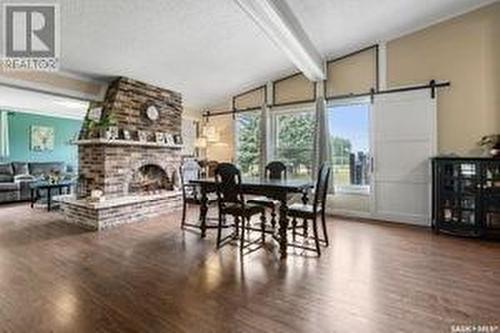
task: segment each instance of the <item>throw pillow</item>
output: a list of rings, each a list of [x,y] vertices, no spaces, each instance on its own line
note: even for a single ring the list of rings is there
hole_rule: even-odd
[[[14,174],[17,175],[25,175],[29,174],[28,165],[27,163],[21,162],[13,162],[12,164],[14,168]]]
[[[0,174],[3,175],[8,175],[12,176],[13,175],[13,171],[12,164],[10,163],[4,163],[0,164]]]

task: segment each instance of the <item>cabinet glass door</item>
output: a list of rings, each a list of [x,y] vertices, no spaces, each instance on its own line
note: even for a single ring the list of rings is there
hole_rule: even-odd
[[[488,162],[483,164],[483,177],[482,192],[484,200],[483,212],[485,227],[491,231],[500,231],[500,163]]]
[[[440,197],[441,210],[440,215],[441,221],[448,224],[454,228],[472,228],[477,229],[479,219],[478,208],[478,198],[480,190],[480,179],[479,164],[467,161],[446,161],[441,166],[441,193]]]

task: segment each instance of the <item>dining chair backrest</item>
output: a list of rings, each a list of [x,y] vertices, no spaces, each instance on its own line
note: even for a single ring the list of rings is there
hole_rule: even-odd
[[[323,163],[320,168],[318,173],[315,191],[314,206],[315,213],[320,206],[323,210],[325,209],[326,197],[328,192],[329,176],[330,178],[331,168],[325,163]]]
[[[214,177],[215,173],[215,169],[216,169],[219,163],[216,161],[208,161],[206,167],[207,176],[210,177]]]
[[[265,170],[266,178],[271,179],[282,180],[287,178],[287,171],[286,167],[284,163],[279,161],[272,161],[266,165]]]
[[[244,204],[244,200],[243,195],[241,189],[241,174],[238,168],[234,165],[230,163],[219,163],[215,170],[215,178],[216,188],[219,204],[223,206],[227,203],[233,203]]]

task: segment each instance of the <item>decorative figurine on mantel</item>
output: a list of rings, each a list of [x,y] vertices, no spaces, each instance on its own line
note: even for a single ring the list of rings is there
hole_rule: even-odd
[[[478,144],[494,158],[500,158],[500,134],[495,134],[493,135],[489,135],[482,137]]]

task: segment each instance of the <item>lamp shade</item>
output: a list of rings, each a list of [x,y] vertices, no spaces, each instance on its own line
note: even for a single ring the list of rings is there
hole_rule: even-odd
[[[203,136],[206,138],[207,142],[212,143],[218,142],[220,140],[220,136],[216,128],[211,126],[205,126],[203,130]]]

